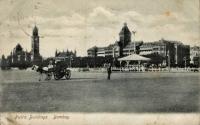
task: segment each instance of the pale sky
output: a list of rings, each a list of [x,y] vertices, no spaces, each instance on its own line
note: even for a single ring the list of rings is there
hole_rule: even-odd
[[[29,52],[31,49],[31,38],[32,30],[35,21],[39,29],[40,39],[40,53],[43,57],[54,56],[55,50],[76,50],[78,55],[83,56],[87,55],[87,49],[93,46],[106,46],[115,42],[118,38],[118,34],[122,27],[124,22],[127,22],[129,29],[137,31],[135,40],[142,40],[145,42],[149,42],[158,40],[162,38],[169,40],[176,40],[192,46],[195,45],[200,45],[200,7],[199,0],[0,0],[0,55],[4,54],[8,55],[15,46],[19,43]]]

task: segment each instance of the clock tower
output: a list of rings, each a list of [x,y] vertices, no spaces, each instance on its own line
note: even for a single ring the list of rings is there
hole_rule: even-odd
[[[32,35],[31,40],[32,38],[32,47],[31,51],[32,59],[31,57],[32,61],[33,62],[38,62],[40,60],[39,45],[39,40],[38,29],[36,25],[33,29]]]

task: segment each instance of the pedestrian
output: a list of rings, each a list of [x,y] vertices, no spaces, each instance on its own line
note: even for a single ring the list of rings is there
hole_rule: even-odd
[[[111,73],[112,73],[111,65],[110,63],[107,69],[108,76],[107,79],[110,80]]]
[[[40,75],[39,80],[40,82],[43,78],[43,71],[44,73],[42,64],[40,64],[37,69],[36,71],[39,72]]]

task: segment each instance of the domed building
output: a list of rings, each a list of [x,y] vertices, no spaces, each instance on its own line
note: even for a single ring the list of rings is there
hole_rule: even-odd
[[[154,65],[158,65],[164,67],[168,66],[175,67],[180,67],[189,66],[190,62],[190,47],[189,45],[185,45],[181,42],[179,41],[167,40],[163,39],[156,41],[152,41],[154,42],[148,41],[149,42],[130,40],[134,39],[136,31],[132,31],[133,36],[131,36],[131,32],[128,27],[127,23],[124,23],[123,27],[122,28],[119,33],[119,40],[118,40],[114,43],[104,47],[99,47],[95,46],[87,50],[88,56],[89,57],[107,57],[118,58],[130,55],[134,53],[151,59],[150,63]],[[195,62],[194,60],[195,65],[199,65],[197,57],[196,56]]]
[[[7,61],[11,68],[12,67],[26,68],[30,66],[31,66],[31,54],[28,52],[23,50],[22,46],[18,43],[16,46],[7,58]]]
[[[35,65],[40,65],[42,61],[42,57],[39,52],[39,35],[37,26],[36,25],[33,29],[31,39],[31,52],[25,51],[22,46],[18,43],[15,48],[11,51],[10,55],[5,58],[5,56],[3,55],[4,58],[2,58],[1,62],[1,68],[4,67],[12,67],[25,68],[29,67],[34,64]],[[8,68],[4,68],[2,69],[6,69]]]

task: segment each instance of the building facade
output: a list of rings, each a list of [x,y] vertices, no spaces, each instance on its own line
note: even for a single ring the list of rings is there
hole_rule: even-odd
[[[191,47],[190,50],[190,63],[196,67],[200,67],[200,47],[198,46],[193,46],[195,47]]]
[[[104,47],[97,47],[95,46],[87,50],[88,56],[91,57],[99,56],[104,57],[109,56],[118,57],[122,57],[126,55],[128,55],[133,52],[135,51],[136,46],[138,45],[143,41],[137,42],[136,43],[137,45],[133,42],[131,42],[131,33],[127,25],[127,23],[124,23],[124,25],[119,33],[119,41],[117,41],[113,44],[108,45],[110,46]]]
[[[55,59],[58,60],[64,60],[71,59],[76,57],[76,49],[73,53],[73,51],[68,51],[70,50],[60,52],[57,50],[56,49],[55,55]]]
[[[117,58],[129,55],[133,53],[139,54],[146,57],[151,58],[151,63],[162,66],[170,66],[177,67],[175,66],[181,67],[188,66],[190,63],[190,47],[189,45],[185,45],[182,43],[178,41],[171,41],[162,39],[158,41],[152,42],[134,41],[133,43],[131,40],[131,33],[126,23],[125,23],[121,30],[119,34],[119,41],[117,41],[113,44],[108,45],[110,46],[104,47],[97,47],[95,46],[91,48],[87,51],[89,57],[93,57],[97,56],[104,57],[111,56],[115,58],[116,57]]]
[[[190,46],[188,45],[184,45],[183,43],[176,41],[172,41],[161,39],[161,40],[153,42],[149,42],[143,43],[140,47],[140,55],[145,56],[151,58],[154,63],[164,66],[170,66],[177,67],[175,66],[181,67],[188,66],[190,63]]]
[[[2,62],[3,62],[1,66],[4,67],[15,67],[22,68],[26,68],[30,66],[31,66],[31,53],[28,52],[23,50],[22,46],[19,44],[16,45],[16,46],[11,52],[9,56],[8,55],[6,59],[5,57],[3,58],[2,56]]]

